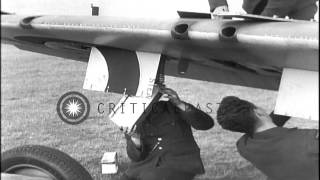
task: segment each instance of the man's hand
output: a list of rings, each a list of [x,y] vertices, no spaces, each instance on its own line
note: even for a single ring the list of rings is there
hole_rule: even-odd
[[[159,87],[159,92],[163,94],[164,96],[164,98],[168,98],[170,102],[171,101],[174,105],[180,105],[178,104],[182,103],[177,93],[173,90],[169,88],[161,87],[160,89]]]
[[[141,148],[141,143],[140,136],[137,132],[136,134],[136,125],[131,129],[130,129],[127,127],[120,127],[120,129],[125,135],[130,137],[132,141],[135,145],[137,148]]]
[[[220,7],[216,7],[212,13],[213,14],[218,14],[226,12],[229,12],[228,6],[218,6]]]
[[[167,88],[163,87],[159,89],[159,92],[163,94],[165,98],[168,98],[171,103],[172,103],[181,110],[184,111],[186,111],[188,107],[186,103],[180,100],[180,99],[177,93],[173,90],[169,88]]]
[[[211,18],[214,19],[218,17],[216,15],[227,12],[229,12],[228,6],[219,6],[218,8],[217,6],[211,14]]]

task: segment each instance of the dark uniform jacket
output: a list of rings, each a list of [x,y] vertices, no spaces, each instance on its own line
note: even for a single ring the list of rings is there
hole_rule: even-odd
[[[242,136],[237,143],[237,147],[240,154],[242,156],[249,161],[269,177],[270,180],[319,180],[319,141],[317,137],[318,133],[318,130],[312,129],[305,129],[289,128],[277,127],[265,131],[254,134],[253,138],[251,138],[247,135]]]
[[[191,127],[200,130],[206,130],[211,128],[214,124],[213,119],[205,113],[190,105],[187,111],[182,111],[175,107],[171,102],[159,101],[154,105],[152,110],[145,120],[137,125],[137,133],[141,134],[142,145],[142,149],[137,149],[131,140],[131,138],[127,136],[127,151],[129,158],[133,161],[129,166],[125,174],[130,177],[138,177],[140,173],[149,169],[157,167],[172,168],[176,170],[193,174],[199,174],[204,173],[204,169],[200,155],[200,150],[195,141],[192,132]]]
[[[317,10],[316,1],[319,1],[317,0],[244,0],[243,3],[243,9],[249,14],[254,14],[266,16],[271,16],[276,15],[280,17],[283,17],[288,16],[295,19],[309,20],[313,17]],[[227,5],[227,1],[225,0],[208,0],[209,2],[210,7],[210,11],[213,12],[215,8],[220,6]]]

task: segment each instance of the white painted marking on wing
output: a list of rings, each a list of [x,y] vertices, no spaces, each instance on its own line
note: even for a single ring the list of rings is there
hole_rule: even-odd
[[[286,115],[296,117],[313,120],[319,120],[319,75],[317,71],[312,71],[293,69],[285,68],[283,72],[276,104],[275,111],[276,114]]]
[[[90,55],[85,79],[83,87],[84,89],[91,90],[101,91],[104,92],[107,86],[109,77],[109,73],[107,64],[105,58],[97,48],[93,47],[92,47]]]
[[[148,53],[142,52],[136,52],[138,59],[140,70],[140,76],[138,89],[136,95],[136,96],[147,97],[152,95],[152,93],[159,63],[161,54]]]

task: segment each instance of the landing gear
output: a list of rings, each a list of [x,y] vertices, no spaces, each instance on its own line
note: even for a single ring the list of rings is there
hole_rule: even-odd
[[[68,155],[58,150],[51,148],[43,146],[37,145],[25,145],[8,150],[1,154],[1,177],[5,179],[4,177],[14,176],[23,177],[26,179],[32,178],[36,179],[57,180],[92,180],[91,175],[75,160]]]

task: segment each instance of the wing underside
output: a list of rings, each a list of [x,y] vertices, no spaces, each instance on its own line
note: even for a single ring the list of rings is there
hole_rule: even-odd
[[[165,69],[165,74],[174,76],[258,88],[273,90],[278,90],[283,69],[287,68],[318,72],[318,30],[318,23],[298,21],[291,22],[283,21],[256,21],[257,17],[246,20],[232,20],[228,19],[212,20],[206,17],[200,18],[183,18],[175,20],[158,20],[128,19],[112,17],[50,16],[29,16],[1,15],[2,42],[13,44],[21,49],[80,61],[88,62],[91,50],[95,47],[116,49],[135,52],[144,52],[161,55],[166,58]]]

